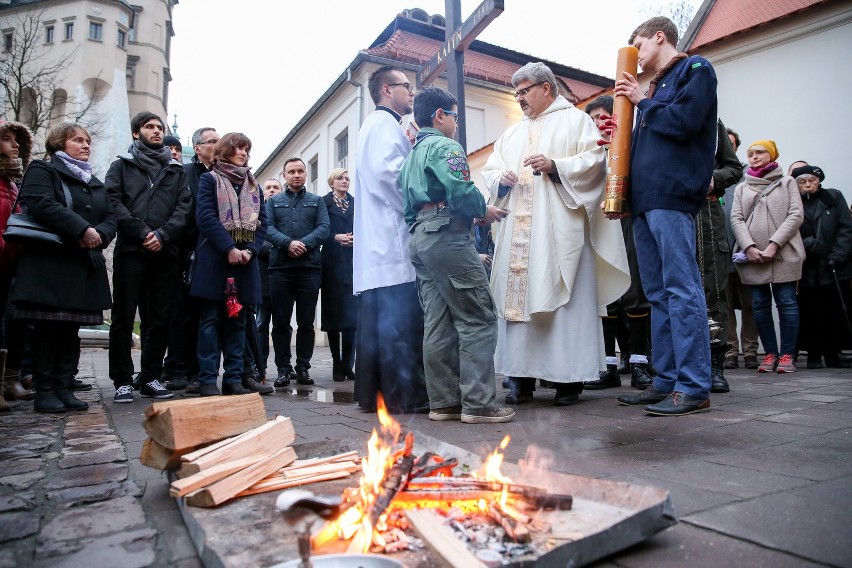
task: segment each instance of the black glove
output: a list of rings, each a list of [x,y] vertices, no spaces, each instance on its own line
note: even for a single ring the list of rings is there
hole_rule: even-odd
[[[90,249],[88,252],[90,264],[93,270],[97,271],[101,269],[104,269],[106,265],[105,258],[101,250],[97,249]]]

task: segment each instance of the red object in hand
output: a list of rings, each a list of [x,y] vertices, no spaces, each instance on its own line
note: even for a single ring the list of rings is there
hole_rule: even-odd
[[[234,277],[230,277],[226,279],[226,286],[225,290],[226,298],[226,308],[228,317],[233,318],[237,317],[240,311],[243,307],[237,299],[237,289]]]

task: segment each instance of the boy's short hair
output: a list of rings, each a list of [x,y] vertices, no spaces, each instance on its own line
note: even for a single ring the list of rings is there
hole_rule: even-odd
[[[421,127],[429,127],[433,126],[433,115],[439,108],[450,112],[452,105],[457,105],[457,98],[445,90],[435,86],[427,86],[418,92],[414,99],[413,108],[414,121]]]
[[[669,18],[662,16],[658,16],[649,19],[636,28],[631,35],[628,41],[628,45],[632,45],[636,37],[650,38],[659,31],[663,32],[667,42],[676,48],[678,41],[678,29],[674,22]]]

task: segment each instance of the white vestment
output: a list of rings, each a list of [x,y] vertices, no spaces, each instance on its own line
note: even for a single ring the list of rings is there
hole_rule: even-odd
[[[506,219],[493,225],[495,245],[491,285],[498,316],[499,336],[495,359],[497,371],[508,376],[542,378],[559,383],[596,380],[605,362],[600,316],[605,314],[606,305],[621,297],[631,283],[620,223],[606,219],[599,207],[603,199],[605,175],[605,153],[597,144],[599,133],[590,117],[560,96],[540,115],[510,127],[496,142],[482,173],[491,195],[489,203],[511,211]],[[539,153],[555,161],[559,183],[546,174],[533,175],[532,168],[521,165],[525,157]],[[518,175],[519,182],[502,197],[498,195],[500,175],[509,169]]]
[[[410,260],[408,247],[410,235],[403,217],[403,197],[398,182],[399,173],[405,158],[411,151],[412,145],[393,115],[384,110],[376,110],[367,117],[359,131],[356,154],[356,164],[353,181],[353,193],[357,198],[354,216],[353,277],[354,293],[359,294],[363,291],[415,281],[416,275]]]

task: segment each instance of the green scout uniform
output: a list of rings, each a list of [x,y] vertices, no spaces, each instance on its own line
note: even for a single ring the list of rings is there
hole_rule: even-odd
[[[476,250],[471,233],[472,219],[485,216],[487,203],[470,179],[470,173],[464,150],[457,142],[444,136],[436,129],[424,128],[419,131],[415,146],[403,165],[399,178],[404,198],[404,216],[412,234],[409,246],[411,260],[416,271],[419,295],[424,314],[423,354],[427,388],[432,409],[461,405],[464,412],[493,406],[496,396],[494,359],[497,337],[496,313],[485,270]]]

